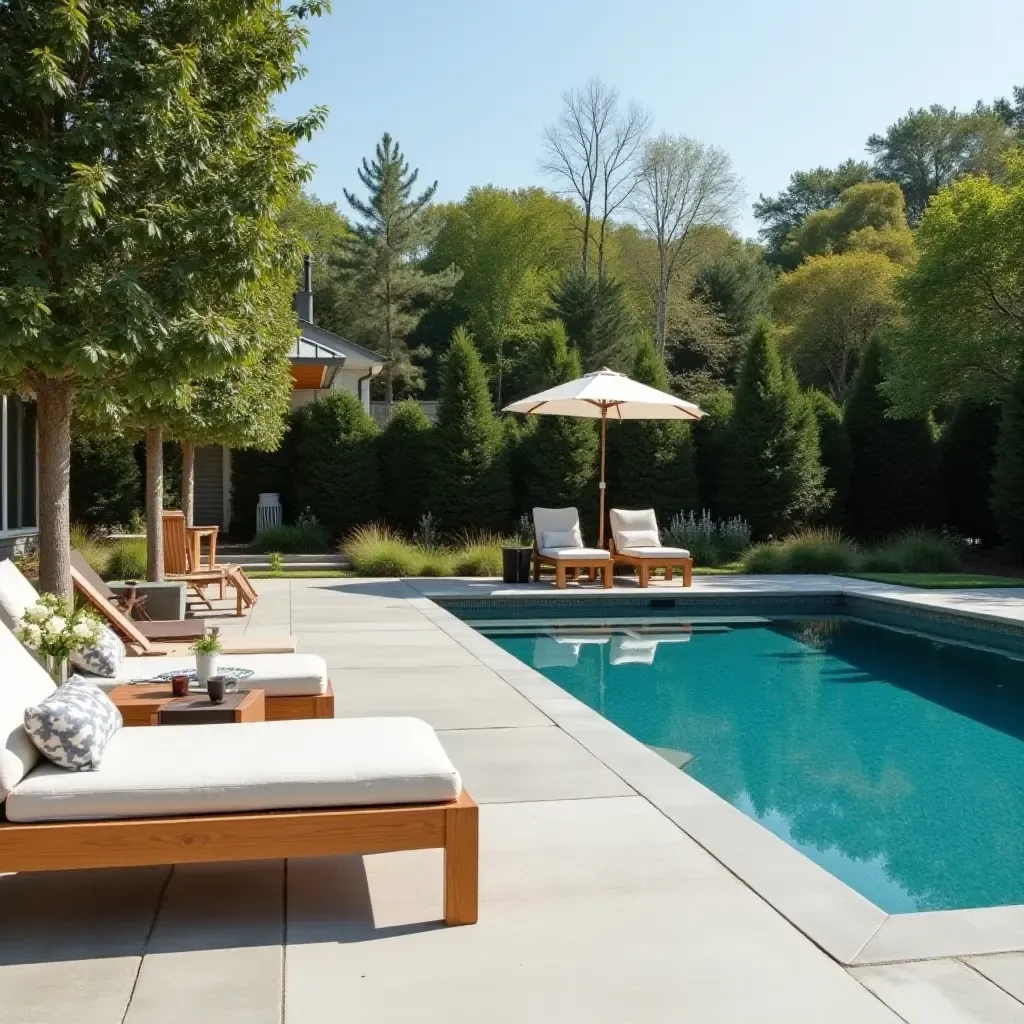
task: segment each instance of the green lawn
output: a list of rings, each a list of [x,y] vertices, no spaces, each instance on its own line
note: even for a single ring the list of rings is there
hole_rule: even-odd
[[[305,570],[297,569],[293,570],[289,569],[278,572],[267,570],[247,570],[246,575],[252,579],[294,579],[317,578],[351,578],[357,576],[355,572],[345,569],[318,569]]]
[[[852,578],[883,583],[916,587],[926,589],[967,589],[1024,587],[1024,578],[1019,578],[967,573],[860,573],[848,575]]]

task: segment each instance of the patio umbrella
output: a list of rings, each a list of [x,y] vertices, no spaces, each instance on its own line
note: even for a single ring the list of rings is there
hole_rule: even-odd
[[[620,421],[660,419],[675,420],[698,420],[703,414],[698,406],[638,382],[620,373],[605,368],[577,379],[515,402],[505,407],[504,411],[526,414],[559,415],[601,419],[600,481],[599,488],[599,547],[604,545],[606,433],[608,419]]]

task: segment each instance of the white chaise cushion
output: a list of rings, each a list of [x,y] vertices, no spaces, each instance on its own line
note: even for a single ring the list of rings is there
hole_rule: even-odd
[[[12,631],[24,615],[27,608],[37,603],[38,595],[34,587],[9,558],[0,562],[0,623]]]
[[[689,550],[675,547],[655,546],[646,546],[644,547],[632,547],[619,549],[621,553],[643,558],[654,559],[659,557],[668,558],[690,558]]]
[[[316,654],[285,654],[219,655],[219,668],[239,667],[252,669],[254,674],[238,684],[244,688],[264,689],[266,697],[318,695],[326,692],[328,680],[326,662]],[[115,679],[97,677],[94,681],[106,689],[128,682],[143,682],[165,673],[195,670],[196,662],[194,655],[176,656],[129,657],[124,659]]]
[[[7,801],[7,818],[19,822],[91,820],[291,809],[444,802],[456,799],[461,791],[461,780],[430,725],[413,718],[354,718],[123,729],[110,740],[98,771],[69,773],[46,762],[40,763],[13,791]]]
[[[573,534],[573,543],[552,545],[559,547],[582,546],[583,542],[578,510],[574,507],[560,508],[533,507],[533,519],[538,548],[545,547],[545,535],[554,533]]]
[[[604,549],[580,547],[568,547],[564,548],[540,548],[540,555],[552,558],[570,560],[574,558],[591,560],[611,557],[610,553]]]
[[[6,627],[0,623],[0,801],[4,800],[12,789],[40,761],[40,754],[24,727],[24,714],[27,707],[38,704],[54,691],[55,687],[49,675]]]
[[[660,545],[660,537],[654,509],[634,510],[612,509],[609,514],[609,520],[616,548],[621,551],[629,547]],[[645,535],[644,543],[639,543],[634,539],[627,539],[625,534],[632,534],[638,531]]]
[[[660,547],[660,539],[657,531],[643,530],[622,530],[615,536],[616,546],[619,550],[634,548]]]
[[[566,548],[583,548],[583,542],[582,537],[577,526],[576,530],[564,531],[546,531],[541,536],[539,546],[543,549]]]

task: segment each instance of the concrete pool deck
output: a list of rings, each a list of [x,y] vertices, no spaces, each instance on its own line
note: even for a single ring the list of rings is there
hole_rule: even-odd
[[[336,688],[338,715],[413,714],[433,724],[481,808],[481,923],[460,930],[440,928],[440,864],[434,851],[371,857],[0,877],[0,1020],[44,1024],[72,1017],[81,1024],[352,1021],[583,1022],[590,1024],[657,1021],[736,1022],[1024,1022],[1024,953],[854,965],[867,949],[840,933],[832,956],[807,937],[808,920],[827,928],[848,890],[825,873],[813,884],[791,864],[755,855],[747,871],[763,870],[792,893],[794,910],[783,914],[688,832],[719,818],[718,798],[434,603],[426,593],[496,593],[504,589],[481,581],[324,580],[259,581],[261,601],[246,620],[224,620],[227,631],[295,633],[301,649],[325,656]],[[970,599],[1024,622],[1022,593],[1002,591]],[[698,577],[694,592],[723,593],[737,582]],[[872,936],[884,933],[871,904],[857,897]],[[856,582],[800,579],[800,586],[826,588]],[[749,854],[750,834],[736,826],[735,846]]]

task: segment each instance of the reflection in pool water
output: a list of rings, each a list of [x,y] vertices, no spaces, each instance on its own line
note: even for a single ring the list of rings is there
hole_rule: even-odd
[[[963,646],[943,643],[851,620],[831,619],[660,632],[588,627],[574,635],[570,626],[552,631],[484,630],[499,644],[649,746],[693,754],[684,770],[889,913],[1024,903],[1024,662]]]

